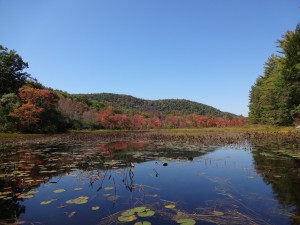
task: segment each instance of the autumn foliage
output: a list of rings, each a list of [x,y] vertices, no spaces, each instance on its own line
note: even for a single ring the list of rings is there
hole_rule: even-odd
[[[118,129],[137,130],[154,129],[177,128],[196,128],[219,127],[242,126],[248,123],[244,117],[236,117],[232,118],[224,117],[206,116],[194,114],[185,115],[171,114],[164,115],[160,112],[152,112],[122,111],[111,106],[107,106],[97,111],[92,103],[79,99],[61,96],[51,90],[43,88],[38,88],[26,85],[19,89],[18,97],[19,101],[9,115],[16,121],[16,130],[24,132],[37,132],[39,133],[63,131],[67,129]]]
[[[99,111],[99,124],[102,128],[107,129],[135,129],[139,130],[144,129],[152,129],[175,128],[195,128],[218,127],[243,126],[249,122],[243,117],[237,117],[232,119],[225,117],[221,117],[203,116],[194,114],[188,115],[175,115],[157,116],[157,114],[141,114],[137,113],[130,116],[123,114],[115,114],[111,106],[110,108]]]
[[[44,131],[47,129],[53,129],[54,132],[57,128],[55,125],[59,118],[59,114],[56,110],[58,99],[57,95],[53,92],[49,90],[45,89],[39,89],[32,87],[28,86],[24,86],[19,89],[20,107],[14,109],[11,115],[17,119],[18,123],[18,129],[25,132],[38,131]]]

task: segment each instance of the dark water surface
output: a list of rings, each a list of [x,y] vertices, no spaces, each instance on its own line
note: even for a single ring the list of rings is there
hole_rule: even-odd
[[[180,146],[160,143],[120,142],[99,144],[65,145],[37,145],[4,149],[0,151],[0,224],[105,224],[117,224],[121,223],[141,225],[144,220],[150,222],[145,224],[181,224],[186,225],[195,224],[300,224],[300,160],[299,149],[294,146],[274,147],[244,145],[219,147]]]

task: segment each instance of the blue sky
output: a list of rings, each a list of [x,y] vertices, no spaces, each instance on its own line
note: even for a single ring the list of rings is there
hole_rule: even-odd
[[[300,1],[296,0],[178,0],[62,0],[41,1],[35,0],[0,0],[0,43],[10,49],[15,49],[29,64],[29,72],[46,86],[72,93],[99,93],[103,92],[127,94],[146,99],[183,98],[207,104],[231,113],[247,115],[249,90],[258,76],[263,73],[263,65],[269,55],[276,52],[276,42],[288,29],[293,30],[300,21]]]

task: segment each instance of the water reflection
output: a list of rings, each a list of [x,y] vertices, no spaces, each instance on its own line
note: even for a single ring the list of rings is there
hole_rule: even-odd
[[[154,224],[174,224],[181,219],[195,220],[201,224],[234,224],[299,224],[299,213],[300,200],[297,192],[300,186],[299,176],[300,172],[299,160],[295,155],[295,148],[290,155],[280,148],[240,146],[219,148],[214,147],[184,146],[173,145],[164,143],[126,142],[120,142],[100,143],[81,145],[56,145],[48,146],[40,145],[30,146],[14,149],[4,149],[0,153],[0,224],[115,224],[120,222],[120,215],[127,210],[136,206],[144,206],[151,211],[155,212],[155,216],[144,218]],[[134,211],[135,220],[129,224],[144,220]],[[77,200],[80,204],[69,204],[68,202]]]
[[[273,192],[274,197],[281,205],[281,209],[273,209],[279,214],[289,216],[291,220],[290,224],[300,224],[300,198],[299,194],[300,186],[300,159],[296,157],[295,152],[299,153],[299,149],[295,148],[295,146],[270,146],[266,147],[262,146],[254,147],[253,156],[255,163],[255,167],[259,175],[261,175],[264,181],[267,185],[271,185]]]

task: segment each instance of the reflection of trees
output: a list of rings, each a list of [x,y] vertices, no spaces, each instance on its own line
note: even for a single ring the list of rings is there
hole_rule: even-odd
[[[25,207],[22,203],[22,199],[20,195],[40,186],[41,184],[46,183],[54,177],[61,177],[71,172],[71,170],[80,170],[90,172],[96,171],[98,175],[96,180],[91,174],[90,181],[91,186],[96,185],[99,191],[105,180],[115,179],[110,171],[116,168],[124,168],[122,181],[126,189],[131,192],[135,189],[134,174],[132,167],[137,163],[155,160],[162,158],[179,159],[190,160],[194,158],[205,154],[210,151],[205,151],[201,152],[198,147],[192,150],[184,148],[175,150],[170,147],[159,146],[142,143],[138,141],[134,142],[119,142],[105,144],[89,143],[83,146],[58,145],[54,146],[37,145],[33,146],[24,146],[13,149],[3,149],[0,153],[0,195],[4,192],[10,192],[5,199],[0,197],[0,219],[2,221],[12,222],[18,218],[22,213],[25,213]],[[157,176],[160,173],[153,168]],[[84,177],[90,179],[86,176]]]
[[[299,193],[300,187],[300,159],[286,158],[280,157],[278,154],[274,153],[274,148],[270,147],[267,147],[254,148],[253,156],[257,173],[261,175],[265,182],[272,185],[273,192],[274,196],[279,202],[282,206],[286,208],[291,207],[295,207],[292,217],[291,224],[299,224],[300,212],[300,197]],[[277,145],[276,149],[280,149]],[[281,146],[281,150],[285,148]]]

